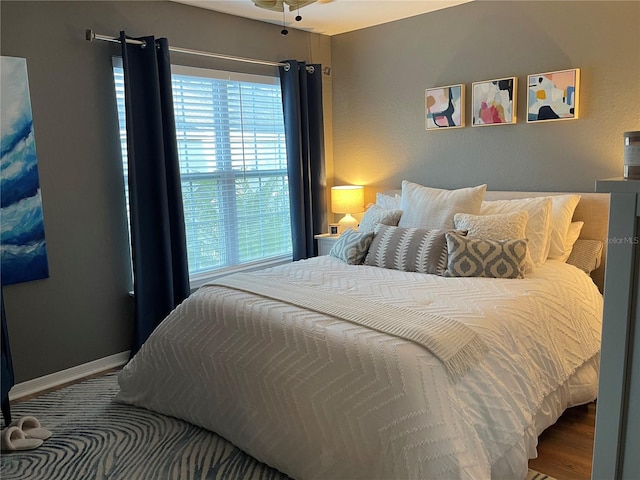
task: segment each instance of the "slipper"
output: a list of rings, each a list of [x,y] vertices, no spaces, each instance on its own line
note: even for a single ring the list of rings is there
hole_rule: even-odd
[[[11,423],[9,426],[14,426],[20,429],[25,434],[25,438],[30,439],[36,439],[45,440],[52,436],[52,432],[47,429],[42,427],[38,419],[32,416],[24,416],[19,419]]]
[[[43,441],[39,439],[30,439],[26,438],[24,432],[14,425],[2,430],[1,437],[1,447],[2,451],[11,451],[32,450],[42,445]]]

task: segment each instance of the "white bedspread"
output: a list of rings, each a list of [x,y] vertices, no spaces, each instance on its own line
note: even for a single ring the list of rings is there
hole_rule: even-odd
[[[457,382],[450,381],[440,361],[418,344],[297,307],[221,286],[205,286],[185,301],[161,324],[121,374],[119,400],[184,419],[217,432],[253,456],[296,479],[456,479],[523,478],[527,471],[522,452],[532,455],[537,434],[534,417],[543,400],[599,351],[602,297],[590,279],[578,269],[552,260],[524,280],[448,278],[362,266],[349,266],[333,257],[323,256],[256,273],[324,290],[409,308],[457,319],[475,330],[490,349],[486,356]],[[570,402],[587,402],[593,398],[581,398]]]

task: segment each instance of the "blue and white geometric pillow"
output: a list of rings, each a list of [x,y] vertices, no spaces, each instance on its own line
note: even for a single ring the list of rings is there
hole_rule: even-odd
[[[358,265],[362,263],[369,249],[373,236],[373,232],[359,233],[352,229],[348,229],[340,235],[330,250],[329,255],[336,257],[351,265]]]

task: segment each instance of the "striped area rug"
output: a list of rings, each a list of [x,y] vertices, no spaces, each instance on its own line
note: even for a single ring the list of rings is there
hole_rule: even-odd
[[[174,418],[153,413],[143,409],[114,402],[113,398],[118,390],[115,372],[102,377],[91,379],[27,401],[14,403],[11,410],[15,419],[26,414],[36,416],[45,427],[53,431],[54,435],[35,451],[3,453],[0,458],[0,479],[5,480],[107,480],[206,480],[215,479],[238,480],[287,480],[288,476],[259,462],[214,433]],[[527,480],[554,480],[553,478],[530,470]]]

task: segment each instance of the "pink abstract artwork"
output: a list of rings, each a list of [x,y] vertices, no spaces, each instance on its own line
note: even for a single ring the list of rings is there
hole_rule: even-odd
[[[501,79],[473,83],[472,90],[472,126],[478,126],[504,124],[512,124],[516,123],[516,97],[517,77],[510,77]]]

